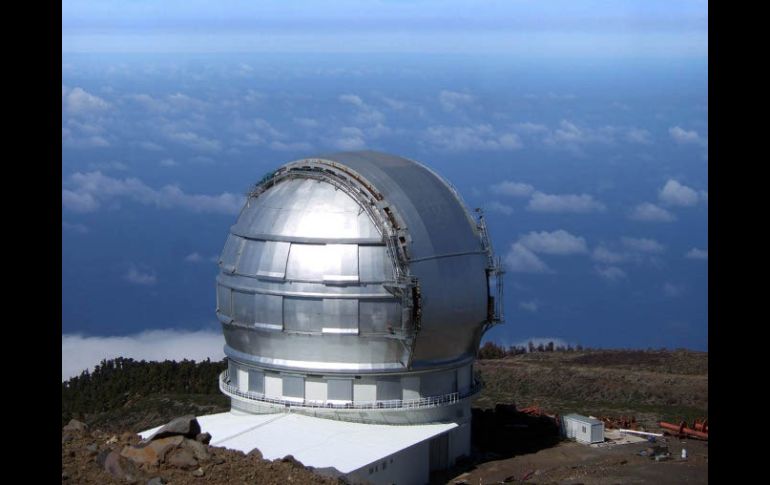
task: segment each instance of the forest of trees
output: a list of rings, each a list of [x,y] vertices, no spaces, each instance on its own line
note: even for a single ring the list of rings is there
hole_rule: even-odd
[[[62,419],[109,410],[122,406],[131,398],[138,395],[144,396],[160,393],[185,394],[219,394],[218,375],[227,368],[226,360],[212,362],[208,359],[197,363],[191,360],[155,362],[138,361],[128,358],[118,358],[110,360],[104,360],[94,368],[93,372],[83,371],[80,375],[62,383]]]
[[[536,346],[532,341],[529,341],[527,346],[510,346],[506,348],[493,342],[489,341],[479,348],[478,359],[499,359],[520,354],[535,352],[566,352],[581,351],[585,349],[580,344],[573,348],[571,345],[563,346],[564,345],[555,346],[554,342],[549,342],[546,344],[540,343]]]

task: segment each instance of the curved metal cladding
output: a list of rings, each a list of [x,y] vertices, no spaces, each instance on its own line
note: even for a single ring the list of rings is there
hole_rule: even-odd
[[[490,321],[488,274],[491,249],[484,241],[484,235],[452,187],[434,172],[417,162],[386,154],[368,151],[329,154],[286,164],[255,186],[229,235],[220,262],[221,271],[217,279],[217,313],[222,324],[226,341],[225,353],[233,360],[258,368],[327,376],[416,372],[462,367],[473,360],[483,330]]]

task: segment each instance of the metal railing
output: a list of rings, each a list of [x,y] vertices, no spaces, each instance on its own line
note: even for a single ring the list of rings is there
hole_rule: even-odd
[[[226,370],[220,374],[219,385],[221,391],[231,397],[235,396],[250,400],[287,407],[296,407],[326,409],[351,410],[408,409],[426,408],[454,404],[479,392],[482,386],[481,382],[477,381],[468,389],[464,391],[411,400],[397,400],[363,401],[343,403],[336,403],[325,401],[292,400],[268,397],[261,393],[240,390],[229,384],[229,371]]]

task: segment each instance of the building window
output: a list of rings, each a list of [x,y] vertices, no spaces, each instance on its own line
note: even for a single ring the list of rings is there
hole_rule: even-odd
[[[228,374],[231,386],[237,387],[238,384],[237,375],[238,377],[237,368],[233,361],[228,359]]]
[[[352,380],[348,379],[328,379],[328,390],[327,399],[330,401],[344,401],[351,402],[353,397],[352,392]]]
[[[304,399],[304,395],[305,385],[303,377],[293,376],[282,376],[283,384],[283,396],[289,398]]]
[[[399,378],[382,377],[377,379],[376,384],[376,401],[398,400],[402,399],[401,379]]]
[[[249,370],[249,379],[248,377],[249,391],[251,392],[260,394],[264,394],[264,373],[261,371],[253,370]]]

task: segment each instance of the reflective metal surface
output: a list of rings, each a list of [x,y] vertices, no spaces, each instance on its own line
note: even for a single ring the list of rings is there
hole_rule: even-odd
[[[217,280],[217,312],[224,329],[228,357],[258,367],[307,372],[375,374],[435,369],[473,359],[484,329],[500,318],[491,312],[489,278],[492,255],[484,234],[449,183],[419,163],[378,152],[347,152],[290,162],[256,185],[228,237],[220,261],[221,270]]]

